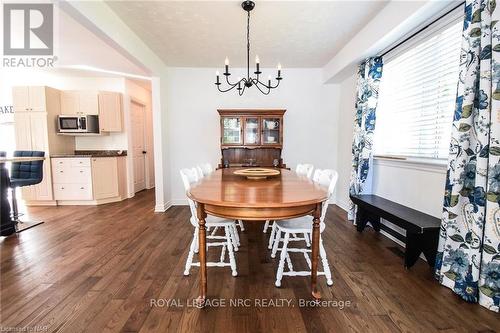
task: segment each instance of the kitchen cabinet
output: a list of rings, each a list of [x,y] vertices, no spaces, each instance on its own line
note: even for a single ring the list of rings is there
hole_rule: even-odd
[[[90,158],[52,158],[53,185],[54,191],[54,196],[55,200],[93,200],[92,189],[92,182]]]
[[[120,93],[110,92],[99,92],[99,126],[101,132],[122,132],[122,96]]]
[[[125,178],[125,170],[120,166],[126,162],[123,157],[55,157],[51,159],[53,178],[54,197],[58,205],[72,205],[76,204],[89,205],[120,201],[124,196],[123,191],[120,190]]]
[[[74,91],[62,91],[61,94],[61,114],[68,115],[75,115],[79,113],[79,97],[78,92]]]
[[[79,94],[79,110],[80,114],[87,115],[98,115],[99,113],[98,98],[98,92],[96,91],[80,91]]]
[[[46,108],[45,107],[46,102],[45,97],[45,87],[41,86],[21,86],[17,87],[13,87],[13,100],[14,112],[30,112],[34,111],[39,112],[45,112]]]
[[[96,115],[99,113],[98,98],[98,91],[61,91],[61,114],[66,115]]]
[[[49,87],[37,86],[21,86],[19,87],[14,87],[12,91],[14,108],[14,122],[16,150],[28,150],[45,151],[45,159],[43,165],[43,181],[35,186],[21,187],[22,197],[27,205],[54,205],[55,203],[53,196],[51,164],[49,157],[51,153],[58,153],[74,150],[74,138],[57,136],[54,131],[54,127],[57,120],[57,116],[60,112],[60,91]]]
[[[100,158],[92,158],[92,181],[94,188],[94,200],[106,199],[118,196],[119,195],[118,180],[118,172],[117,157],[102,157]]]
[[[54,183],[54,200],[92,200],[92,174],[91,170],[90,157],[85,158],[52,158],[52,176]]]

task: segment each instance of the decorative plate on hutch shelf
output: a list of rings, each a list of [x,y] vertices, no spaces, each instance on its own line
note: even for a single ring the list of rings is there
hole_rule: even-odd
[[[280,174],[280,171],[275,169],[263,168],[249,168],[245,169],[242,169],[232,172],[236,175],[244,176],[248,179],[258,180],[261,179],[265,179],[269,177],[275,176]]]

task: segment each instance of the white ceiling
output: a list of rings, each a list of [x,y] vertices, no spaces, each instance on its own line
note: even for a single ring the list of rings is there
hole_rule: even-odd
[[[57,66],[60,67],[83,66],[92,67],[143,76],[149,75],[144,69],[138,66],[117,51],[117,50],[84,26],[64,10],[59,10],[57,6],[56,13],[58,20],[58,43],[59,47],[55,53],[58,57]]]
[[[241,1],[107,1],[107,3],[122,19],[168,66],[191,67],[222,67],[225,57],[229,57],[232,66],[246,66],[246,14],[241,7]],[[322,67],[380,10],[388,3],[386,1],[257,1],[255,9],[251,13],[250,37],[251,41],[251,63],[257,53],[260,58],[262,67],[274,67],[280,61],[284,67]]]

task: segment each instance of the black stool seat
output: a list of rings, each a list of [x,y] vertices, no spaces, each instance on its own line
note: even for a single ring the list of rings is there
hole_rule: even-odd
[[[14,188],[15,187],[21,187],[33,185],[40,183],[40,180],[36,178],[20,179],[15,179],[11,178],[10,181],[10,186]]]

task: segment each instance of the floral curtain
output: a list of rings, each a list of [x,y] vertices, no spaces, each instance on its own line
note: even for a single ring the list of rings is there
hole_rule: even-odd
[[[370,169],[372,162],[372,148],[376,117],[375,114],[378,98],[379,83],[382,76],[383,61],[381,57],[373,57],[365,60],[358,66],[357,93],[355,106],[356,110],[354,125],[354,133],[352,147],[352,167],[351,171],[349,192],[351,195],[371,192],[371,173]],[[351,201],[347,217],[353,221],[355,217],[355,206]]]
[[[442,221],[436,266],[436,276],[442,284],[450,288],[468,302],[476,302],[493,311],[499,311],[500,295],[500,137],[500,28],[500,9],[496,8],[495,0],[467,0],[465,6],[460,72],[450,148],[450,155],[447,174]]]

